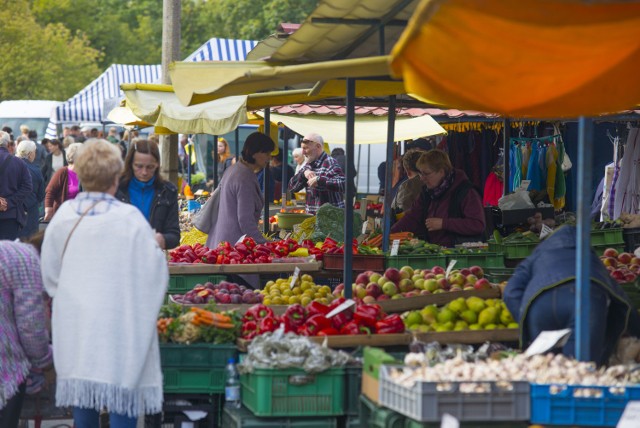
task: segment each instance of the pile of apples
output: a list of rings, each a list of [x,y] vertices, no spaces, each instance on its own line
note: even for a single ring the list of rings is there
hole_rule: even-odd
[[[445,268],[438,266],[428,269],[414,269],[409,266],[405,266],[399,269],[389,268],[382,274],[371,271],[366,271],[358,275],[352,285],[353,297],[361,300],[365,303],[372,303],[376,301],[450,292],[466,290],[483,290],[495,287],[484,276],[484,270],[479,266],[452,270],[447,277]],[[344,295],[344,284],[339,284],[334,291],[334,295]]]
[[[627,252],[618,253],[617,249],[611,248],[607,248],[600,257],[603,263],[609,272],[610,276],[615,279],[617,283],[631,283],[635,281],[640,274],[640,259],[636,257],[632,254]]]
[[[218,285],[210,282],[203,284],[197,284],[194,288],[183,295],[179,294],[173,294],[172,298],[176,303],[187,304],[205,304],[211,301],[220,304],[251,304],[262,303],[264,296],[260,294],[258,290],[249,289],[243,285],[225,281],[221,281]]]

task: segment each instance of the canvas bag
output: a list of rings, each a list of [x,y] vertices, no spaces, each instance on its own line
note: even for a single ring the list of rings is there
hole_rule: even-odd
[[[220,194],[221,184],[214,191],[210,197],[199,211],[195,213],[192,222],[195,228],[206,234],[211,234],[219,213]]]

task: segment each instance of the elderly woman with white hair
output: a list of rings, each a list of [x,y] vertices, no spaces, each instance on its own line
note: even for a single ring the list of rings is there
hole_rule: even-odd
[[[19,237],[29,237],[38,231],[39,217],[39,204],[43,201],[45,194],[45,188],[44,179],[40,169],[34,162],[37,148],[36,143],[30,140],[23,140],[18,144],[16,156],[24,161],[31,176],[32,184],[32,193],[24,200],[24,205],[27,212],[27,220],[25,225],[19,232]]]
[[[90,428],[99,427],[99,412],[105,407],[110,414],[110,426],[116,428],[135,428],[138,416],[158,413],[162,410],[163,390],[156,320],[168,285],[168,266],[150,225],[138,208],[114,198],[124,164],[118,147],[103,139],[89,139],[78,151],[74,161],[75,171],[83,184],[83,191],[74,199],[63,202],[45,232],[42,250],[41,272],[45,289],[53,299],[52,317],[53,357],[56,374],[56,406],[73,408],[74,426]]]
[[[73,143],[66,150],[65,155],[68,165],[58,169],[51,178],[46,188],[45,197],[45,213],[44,220],[49,222],[61,204],[67,200],[74,199],[81,189],[79,180],[74,168],[74,161],[77,151],[84,145],[81,143]]]

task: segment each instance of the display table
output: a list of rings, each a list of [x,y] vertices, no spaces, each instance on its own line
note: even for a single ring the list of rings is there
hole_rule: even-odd
[[[309,262],[307,263],[279,263],[257,264],[196,264],[179,264],[169,263],[169,275],[176,275],[203,274],[280,274],[278,273],[288,274],[292,273],[298,267],[301,273],[314,272],[320,271],[322,264],[319,262]]]

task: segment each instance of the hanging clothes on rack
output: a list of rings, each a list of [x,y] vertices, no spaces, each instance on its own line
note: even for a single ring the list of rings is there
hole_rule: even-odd
[[[620,143],[620,138],[617,134],[615,137],[608,135],[613,147],[613,162],[605,167],[605,178],[603,188],[603,197],[601,209],[601,220],[614,220],[614,215],[616,190],[617,182],[619,177],[620,167],[621,151],[622,147]]]
[[[518,144],[514,141],[512,141],[510,149],[510,158],[511,162],[509,187],[511,192],[520,187],[522,178],[521,167],[522,169],[522,153]]]
[[[542,142],[538,142],[539,152],[538,163],[538,167],[540,171],[540,176],[539,186],[540,186],[538,190],[546,190],[547,174],[546,156],[547,150],[547,143]]]
[[[498,160],[487,177],[484,188],[483,197],[483,206],[498,206],[498,200],[502,197],[503,191],[504,163],[504,152],[501,150]]]
[[[565,152],[564,144],[559,133],[556,142],[556,147],[558,154],[556,165],[556,175],[554,191],[554,198],[552,201],[553,207],[557,210],[563,209],[565,205],[566,189],[566,181],[562,165],[564,160]]]
[[[556,173],[557,168],[558,152],[556,146],[553,144],[548,146],[545,158],[546,162],[547,171],[546,178],[546,188],[549,199],[553,204],[555,196]]]
[[[540,151],[539,144],[532,144],[532,151],[527,170],[527,174],[526,179],[530,181],[528,189],[531,190],[541,190],[541,173],[539,165]]]
[[[523,177],[527,177],[528,170],[528,166],[530,159],[532,148],[531,149],[531,144],[532,143],[528,142],[524,144],[521,144],[522,156],[522,175]]]
[[[632,128],[629,132],[625,149],[621,162],[619,177],[616,185],[614,207],[614,219],[619,218],[622,213],[628,213],[635,214],[640,211],[640,174],[638,171],[638,165],[640,161],[640,134],[637,128]]]

